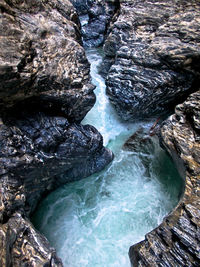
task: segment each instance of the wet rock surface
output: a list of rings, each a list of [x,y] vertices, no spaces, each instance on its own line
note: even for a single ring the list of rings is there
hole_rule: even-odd
[[[123,146],[123,150],[130,151],[138,154],[145,168],[145,175],[146,177],[150,177],[150,173],[149,173],[152,161],[152,156],[156,154],[156,149],[157,145],[158,147],[159,141],[157,136],[151,136],[151,132],[150,129],[146,129],[141,127],[131,136],[128,139]]]
[[[87,11],[88,17],[89,15],[89,20],[87,24],[86,24],[82,27],[82,31],[83,43],[85,47],[97,47],[103,44],[110,22],[115,14],[119,7],[119,1],[117,0],[105,0],[101,1],[97,0],[93,0],[90,6]]]
[[[185,191],[179,203],[173,212],[164,219],[163,223],[154,230],[146,235],[145,240],[131,247],[129,253],[130,258],[133,266],[199,266],[200,258],[200,199],[200,159],[200,134],[199,130],[200,124],[200,91],[199,91],[189,96],[185,102],[177,106],[174,115],[164,122],[161,128],[161,139],[162,143],[174,160],[177,165],[177,167],[185,180]]]
[[[72,5],[68,0],[62,1],[53,0],[43,1],[28,1],[24,0],[16,1],[0,0],[0,114],[0,224],[0,266],[39,266],[63,266],[55,251],[51,247],[46,238],[36,231],[30,222],[29,217],[40,199],[46,194],[64,183],[83,178],[93,173],[101,170],[114,158],[110,151],[103,147],[102,137],[94,127],[88,125],[82,126],[80,122],[95,103],[94,89],[89,73],[90,67],[81,44],[80,27],[77,15]]]
[[[20,114],[20,119],[16,117],[11,117],[0,125],[0,138],[1,150],[0,154],[2,187],[5,193],[3,196],[2,205],[5,209],[3,214],[2,221],[5,221],[16,209],[21,208],[23,202],[25,203],[26,213],[32,211],[44,192],[47,192],[62,184],[89,176],[91,174],[102,169],[106,163],[110,161],[112,157],[112,153],[103,147],[103,140],[101,135],[94,127],[87,125],[83,126],[79,124],[70,124],[64,117],[51,117],[42,113],[30,114]],[[13,194],[9,197],[10,192],[6,193],[6,187],[4,188],[5,182],[7,187],[9,183],[13,184],[13,191],[17,197],[13,198]],[[22,192],[17,189],[22,186]]]
[[[1,266],[35,266],[48,266],[59,267],[63,266],[61,260],[57,258],[55,250],[49,244],[46,238],[36,231],[33,226],[28,220],[27,218],[22,216],[20,212],[16,212],[8,219],[7,223],[1,224],[1,239],[0,237],[1,255],[0,262]]]
[[[71,4],[72,3],[76,10],[79,15],[83,15],[87,14],[92,5],[93,1],[94,0],[70,0]]]
[[[51,117],[41,113],[29,114],[24,115],[20,114],[20,119],[15,117],[9,119],[0,125],[0,144],[1,148],[0,157],[0,163],[1,167],[0,174],[1,179],[0,182],[1,193],[0,204],[0,217],[2,225],[0,237],[1,243],[7,243],[10,248],[8,257],[11,257],[12,266],[19,266],[24,261],[32,265],[36,257],[41,253],[39,257],[43,258],[36,262],[37,266],[45,266],[45,263],[50,261],[50,254],[54,258],[56,253],[52,253],[47,241],[36,246],[39,234],[35,232],[30,223],[26,220],[26,216],[34,210],[36,205],[43,195],[63,184],[86,177],[95,172],[99,171],[112,160],[112,153],[103,147],[103,142],[102,137],[94,127],[88,125],[84,126],[76,124],[70,124],[64,117]],[[19,243],[14,246],[12,242],[12,237],[5,240],[7,233],[7,228],[13,227],[12,231],[17,231],[15,234],[17,241],[20,237]],[[26,235],[24,232],[30,231],[30,236],[29,245],[26,245],[26,238],[20,235]],[[24,221],[21,229],[15,219]],[[15,259],[16,250],[21,251],[20,256]],[[1,266],[11,266],[9,265],[4,265],[4,255],[1,255],[2,262]],[[28,251],[32,245],[32,253]],[[42,253],[43,249],[49,252]],[[15,229],[15,225],[20,228]],[[45,248],[40,247],[44,244]],[[45,238],[41,237],[42,241]]]
[[[197,89],[199,80],[200,34],[200,6],[199,1],[194,0],[189,2],[184,0],[174,1],[120,1],[120,8],[109,28],[108,33],[104,46],[105,57],[103,69],[105,74],[109,71],[107,78],[107,92],[111,101],[116,108],[119,115],[126,120],[132,120],[160,115],[171,109],[178,103],[183,102],[188,95]]]
[[[125,143],[123,147],[123,149],[127,150],[141,153],[149,155],[154,153],[154,143],[153,139],[150,135],[150,132],[147,131],[147,129],[145,129],[141,127],[141,128],[132,135]]]

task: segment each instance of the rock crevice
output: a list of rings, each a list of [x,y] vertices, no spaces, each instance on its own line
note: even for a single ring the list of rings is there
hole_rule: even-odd
[[[50,245],[45,237],[35,230],[29,219],[38,202],[44,195],[65,183],[86,177],[103,169],[113,158],[113,153],[104,147],[102,137],[94,127],[88,125],[82,126],[80,122],[95,103],[94,86],[91,82],[90,73],[90,66],[82,46],[79,19],[71,3],[67,0],[62,1],[54,0],[40,0],[34,1],[22,0],[18,1],[12,0],[0,0],[0,113],[0,202],[0,266],[22,266],[62,266],[62,262],[57,256],[55,251]]]

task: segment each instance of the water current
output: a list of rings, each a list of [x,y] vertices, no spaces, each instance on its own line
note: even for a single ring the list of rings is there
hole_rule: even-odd
[[[145,234],[162,222],[163,217],[171,211],[178,201],[182,186],[181,180],[172,162],[163,150],[155,143],[155,153],[148,156],[148,172],[142,160],[141,154],[139,153],[122,150],[123,144],[127,138],[142,126],[149,129],[153,122],[127,123],[122,123],[116,115],[105,94],[105,80],[97,73],[102,59],[101,50],[93,49],[87,50],[87,56],[91,64],[91,75],[94,83],[97,87],[95,91],[97,98],[96,104],[86,117],[82,123],[94,125],[101,133],[104,139],[104,145],[111,149],[115,155],[113,162],[101,172],[82,180],[65,185],[49,195],[41,202],[34,216],[33,221],[35,225],[40,231],[46,235],[50,242],[57,250],[58,255],[62,258],[64,266],[77,267],[130,267],[128,253],[129,247],[135,243],[144,239]]]

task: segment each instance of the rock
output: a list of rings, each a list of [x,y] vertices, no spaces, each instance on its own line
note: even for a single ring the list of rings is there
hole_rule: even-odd
[[[0,242],[11,248],[8,258],[11,258],[13,266],[20,266],[21,259],[26,257],[26,262],[32,265],[35,260],[36,266],[43,266],[52,260],[60,263],[50,266],[61,266],[60,262],[52,251],[47,242],[38,245],[38,238],[43,240],[44,238],[38,234],[35,234],[35,230],[27,219],[27,217],[35,208],[41,197],[59,186],[68,182],[86,177],[93,173],[101,170],[111,161],[113,156],[111,152],[103,147],[103,142],[102,137],[94,127],[88,125],[84,126],[76,124],[70,124],[64,117],[54,117],[48,116],[42,113],[30,114],[19,114],[19,118],[15,117],[9,119],[0,125],[0,145],[1,149],[0,156],[0,175],[1,179],[0,184],[1,193],[0,202],[0,222],[1,220]],[[10,231],[10,223],[15,234],[14,240],[20,240],[18,244],[11,239],[6,237]],[[17,221],[16,213],[20,215],[23,222],[23,227],[18,225]],[[18,258],[16,250],[21,251]],[[28,235],[28,245],[25,237]],[[41,254],[39,261],[37,254]],[[28,253],[31,246],[32,252]],[[3,257],[2,262],[6,259]],[[3,264],[0,266],[8,266]],[[43,249],[46,251],[44,254]]]
[[[145,128],[141,127],[131,136],[128,139],[123,146],[123,149],[126,150],[131,151],[138,154],[138,156],[141,160],[145,168],[145,173],[143,174],[147,177],[150,177],[150,170],[152,162],[152,157],[154,157],[156,153],[156,147],[158,146],[159,142],[158,137],[153,136],[153,138],[150,134],[150,129]]]
[[[150,155],[154,153],[154,143],[153,139],[150,135],[150,132],[147,132],[147,129],[141,127],[130,137],[128,139],[125,143],[123,147],[126,150],[133,151],[137,153],[140,153]]]
[[[91,8],[93,1],[94,0],[70,0],[71,4],[72,3],[76,10],[79,15],[83,15],[87,14],[89,9]]]
[[[119,115],[125,120],[132,120],[151,117],[164,114],[173,108],[177,103],[181,103],[192,92],[198,89],[200,73],[199,56],[200,58],[200,6],[199,1],[193,0],[189,2],[182,0],[175,1],[171,0],[167,1],[140,1],[120,1],[120,8],[108,31],[109,34],[106,39],[104,44],[105,60],[105,70],[109,70],[106,83],[107,85],[107,93],[112,103],[115,107]]]
[[[1,37],[0,48],[0,173],[0,266],[5,267],[10,266],[61,267],[62,263],[44,236],[37,232],[29,221],[29,217],[42,197],[46,194],[64,183],[83,178],[103,169],[113,158],[112,152],[103,147],[102,137],[94,127],[88,125],[82,126],[80,122],[95,103],[94,87],[89,74],[90,68],[82,44],[78,17],[69,1],[47,0],[28,1],[24,0],[0,0],[0,15],[1,19],[0,28]]]
[[[0,71],[0,80],[1,84],[0,95],[0,107],[1,113],[7,108],[13,106],[18,102],[30,97],[37,96],[41,102],[45,102],[49,110],[55,108],[56,111],[61,113],[71,120],[81,121],[91,108],[95,102],[94,87],[91,83],[89,73],[89,64],[86,58],[84,50],[81,44],[80,30],[76,24],[78,18],[72,6],[67,0],[63,1],[50,0],[45,2],[41,1],[32,1],[31,3],[27,1],[5,1],[1,0],[1,19],[2,21],[0,30],[1,34],[0,59],[1,66]]]
[[[1,150],[0,154],[1,170],[1,184],[4,191],[2,202],[2,209],[1,220],[5,222],[5,218],[10,217],[13,212],[25,205],[27,215],[34,210],[35,206],[43,194],[65,183],[86,177],[101,170],[107,164],[112,160],[112,153],[103,146],[103,141],[102,137],[94,127],[88,125],[70,124],[66,118],[49,116],[38,112],[30,114],[26,112],[25,114],[20,114],[5,119],[0,126],[0,140]],[[6,188],[8,185],[12,186],[12,191],[6,192]]]
[[[0,255],[0,266],[17,266],[44,266],[61,267],[63,266],[61,262],[57,257],[54,248],[50,247],[48,242],[44,236],[43,236],[34,229],[33,225],[29,222],[27,218],[24,219],[20,213],[14,213],[8,221],[1,226],[0,241],[1,250]]]
[[[200,91],[189,96],[185,102],[177,106],[174,115],[164,122],[161,128],[161,139],[162,143],[174,160],[180,173],[185,181],[185,191],[177,207],[164,219],[163,223],[154,230],[146,235],[145,240],[131,247],[129,253],[132,265],[137,266],[199,266],[200,258],[200,199],[200,139]]]
[[[104,1],[97,0],[93,0],[91,5],[87,12],[88,12],[89,20],[87,24],[82,27],[82,31],[83,43],[85,47],[97,47],[103,44],[106,33],[107,33],[107,29],[112,18],[119,6],[119,1],[117,0],[102,0]]]

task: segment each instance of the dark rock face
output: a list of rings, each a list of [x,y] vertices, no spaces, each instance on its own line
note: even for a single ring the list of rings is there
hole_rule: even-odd
[[[111,101],[119,114],[124,120],[132,120],[160,115],[184,100],[193,90],[197,90],[200,66],[199,64],[200,52],[200,6],[199,1],[192,0],[188,2],[183,0],[173,1],[153,1],[121,1],[120,4],[119,14],[108,30],[109,34],[106,39],[104,46],[105,56],[104,72],[109,72],[107,78],[107,92]]]
[[[103,147],[102,137],[94,127],[88,125],[82,126],[80,122],[95,103],[94,87],[91,83],[89,64],[86,58],[84,50],[81,44],[79,21],[73,7],[68,0],[60,1],[55,0],[37,1],[22,0],[18,1],[0,0],[0,40],[0,141],[0,266],[4,267],[33,266],[39,267],[44,266],[62,266],[61,262],[56,255],[55,250],[51,248],[46,238],[36,231],[29,220],[29,216],[36,206],[41,197],[64,183],[83,178],[103,169],[113,158],[112,152]]]
[[[200,199],[200,139],[200,90],[187,98],[187,100],[182,104],[177,106],[174,115],[164,122],[161,128],[161,141],[174,160],[179,170],[186,182],[184,195],[173,212],[164,219],[163,223],[154,230],[146,235],[145,240],[131,247],[129,253],[133,266],[199,266],[200,258]]]
[[[150,155],[154,153],[154,144],[153,139],[148,132],[143,128],[141,128],[133,134],[125,143],[123,147],[126,150],[137,152],[145,154]]]
[[[32,96],[36,96],[45,101],[48,108],[56,107],[57,110],[72,120],[80,121],[92,107],[95,101],[95,97],[93,92],[94,86],[90,84],[89,69],[89,64],[87,60],[83,49],[80,45],[81,41],[79,28],[75,23],[78,19],[73,7],[67,0],[60,2],[61,1],[49,0],[44,5],[44,1],[20,1],[19,3],[14,1],[1,1],[1,19],[2,21],[0,30],[1,34],[0,61],[1,62],[0,75],[1,88],[0,91],[0,111],[12,106],[17,102],[23,100]]]
[[[8,221],[1,226],[1,232],[0,245],[1,249],[0,256],[1,254],[0,263],[2,267],[6,266],[14,266],[19,267],[26,266],[35,266],[39,267],[42,266],[63,267],[62,262],[57,258],[55,250],[49,246],[49,244],[45,237],[36,231],[31,223],[18,212],[16,212],[10,217]]]
[[[89,17],[89,19],[88,24],[84,25],[82,28],[83,43],[85,47],[97,47],[103,44],[105,36],[107,32],[107,29],[111,20],[119,6],[119,1],[117,0],[104,0],[100,1],[98,0],[94,0],[91,5],[87,12]]]
[[[2,220],[8,217],[24,203],[28,212],[34,209],[43,192],[49,191],[62,184],[88,176],[93,173],[102,169],[112,158],[112,153],[103,147],[103,142],[102,137],[94,127],[88,125],[84,126],[77,124],[69,124],[68,120],[62,117],[51,117],[42,113],[30,114],[20,114],[20,119],[16,117],[10,118],[0,125],[0,140],[1,150],[0,154],[2,187],[8,181],[6,185],[14,182],[13,187],[17,199],[6,195],[6,188],[2,204],[5,208]],[[22,192],[18,190],[20,186],[24,186]],[[22,194],[22,202],[18,197]]]
[[[65,183],[86,177],[95,172],[99,171],[112,160],[112,153],[103,147],[103,142],[102,137],[94,127],[88,125],[84,126],[76,124],[70,124],[64,117],[50,117],[42,113],[38,113],[29,115],[24,116],[20,114],[20,119],[15,117],[5,122],[1,122],[0,129],[0,144],[1,148],[0,157],[0,163],[1,167],[0,174],[1,179],[0,184],[1,191],[0,206],[0,217],[2,225],[0,239],[2,244],[7,242],[11,248],[10,255],[13,266],[21,266],[20,262],[24,261],[23,256],[27,258],[26,262],[31,263],[43,249],[42,247],[35,247],[35,239],[42,242],[39,246],[45,245],[45,254],[40,255],[40,259],[37,266],[44,266],[50,256],[55,257],[53,250],[46,246],[47,241],[32,229],[31,225],[25,218],[34,208],[43,195],[48,192]],[[15,239],[20,239],[19,243],[14,245],[12,239],[4,240],[7,234],[7,228],[15,231]],[[20,235],[28,235],[30,245],[24,248],[26,242],[26,238]],[[15,260],[15,249],[21,251],[20,256]],[[29,246],[33,246],[33,250],[30,256],[28,250]],[[4,266],[4,255],[1,256],[2,262],[1,266]],[[28,231],[32,235],[24,234]]]
[[[70,0],[71,4],[72,3],[76,10],[79,15],[83,15],[87,14],[89,9],[91,8],[93,1],[94,0]]]
[[[155,154],[156,152],[156,146],[158,146],[159,142],[158,137],[156,136],[152,136],[150,135],[150,131],[151,130],[140,127],[132,136],[131,135],[125,143],[123,147],[124,150],[131,151],[137,153],[145,167],[145,175],[146,177],[150,177],[150,172],[149,172],[152,161],[152,160],[151,156]]]

